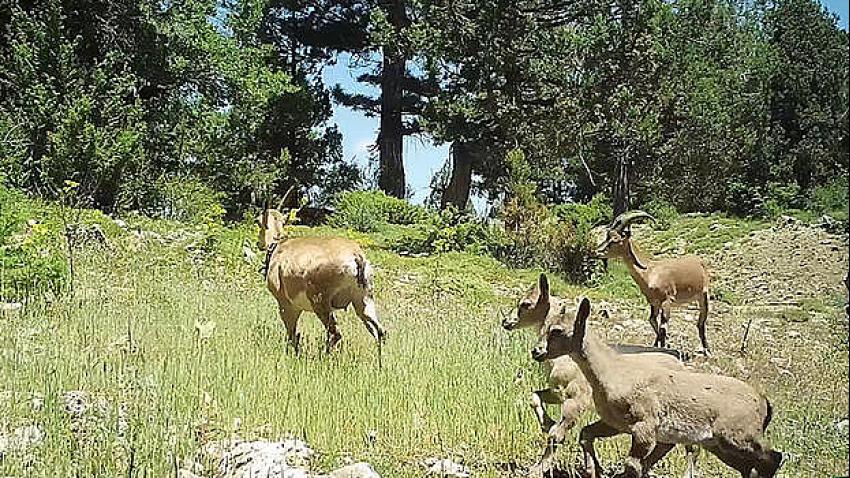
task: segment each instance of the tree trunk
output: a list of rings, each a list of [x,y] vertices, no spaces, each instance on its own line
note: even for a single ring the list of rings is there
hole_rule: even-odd
[[[379,175],[378,182],[380,189],[389,195],[400,198],[406,198],[406,187],[403,161],[402,82],[406,69],[406,59],[404,53],[394,46],[384,46],[383,51],[383,67],[381,73],[381,108],[380,131],[378,137],[379,161]],[[398,30],[404,27],[405,23],[404,1],[400,0],[393,0],[385,5],[386,13],[391,24]]]
[[[462,210],[466,208],[469,199],[471,184],[472,169],[473,157],[475,145],[472,143],[460,141],[455,141],[452,146],[452,168],[450,181],[443,195],[441,203],[441,208],[445,208],[447,205],[451,204]]]
[[[630,206],[630,185],[629,181],[630,163],[629,147],[625,147],[619,154],[616,171],[616,177],[613,195],[613,213],[615,217],[627,211]]]

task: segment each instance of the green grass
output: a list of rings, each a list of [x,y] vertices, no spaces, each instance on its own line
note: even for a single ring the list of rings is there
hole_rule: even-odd
[[[530,332],[509,333],[501,329],[499,311],[511,308],[517,296],[536,280],[539,270],[511,270],[493,259],[460,253],[408,259],[374,246],[367,251],[376,269],[376,297],[389,337],[380,357],[366,330],[350,311],[339,315],[344,342],[331,356],[322,352],[323,332],[313,314],[302,315],[303,354],[297,358],[287,350],[275,307],[257,271],[258,262],[247,264],[241,257],[242,243],[256,240],[249,225],[217,231],[218,254],[194,260],[186,248],[200,232],[175,223],[133,217],[131,226],[159,232],[166,244],[110,229],[112,250],[89,250],[79,256],[76,296],[45,300],[17,315],[0,316],[0,393],[0,433],[33,422],[43,426],[47,440],[28,455],[10,454],[0,461],[0,476],[129,476],[132,462],[133,476],[173,476],[176,460],[189,457],[205,442],[230,436],[277,438],[290,433],[304,438],[320,453],[316,466],[324,471],[348,458],[369,461],[385,477],[422,477],[419,461],[431,455],[462,460],[481,477],[512,476],[502,470],[511,463],[529,467],[538,458],[543,441],[527,403],[528,392],[543,385],[538,366],[528,357],[533,338]],[[708,323],[717,356],[699,366],[744,378],[768,392],[778,411],[769,435],[777,448],[792,454],[781,476],[847,475],[847,437],[838,435],[831,423],[847,414],[847,346],[836,337],[836,321],[816,317],[803,325],[754,312],[720,311]],[[692,252],[706,252],[761,225],[722,218],[687,218],[656,234],[657,251],[682,233],[695,242]],[[622,266],[612,262],[611,272],[590,289],[553,279],[554,292],[568,296],[584,295],[625,303],[621,319],[645,317],[645,306]],[[107,399],[105,415],[80,428],[63,410],[58,397],[67,390],[83,390]],[[696,349],[695,328],[678,309],[671,324],[672,341]],[[627,440],[620,438],[599,443],[602,459],[611,466],[627,453]],[[738,355],[741,327],[749,315],[767,321],[753,328],[746,358]],[[683,470],[683,454],[675,451],[656,468],[659,477]],[[704,453],[699,460],[704,476],[735,476]],[[577,426],[558,455],[565,464],[578,459]],[[838,316],[831,298],[812,298],[806,310]],[[298,234],[345,234],[375,246],[370,236],[327,229],[295,228]],[[119,434],[118,405],[124,404],[130,430]],[[650,342],[648,327],[624,338],[639,343]],[[211,337],[200,337],[195,324],[215,322]],[[44,407],[34,410],[28,402],[32,394],[44,395]],[[700,239],[713,221],[730,226]],[[596,324],[603,335],[612,324]],[[801,327],[802,338],[786,334]]]
[[[692,216],[681,217],[670,225],[668,229],[658,231],[642,228],[635,235],[639,245],[644,247],[649,253],[664,255],[674,255],[682,253],[708,255],[722,248],[725,244],[746,236],[751,232],[771,226],[765,220],[735,218],[720,214]],[[645,230],[649,234],[640,234]]]

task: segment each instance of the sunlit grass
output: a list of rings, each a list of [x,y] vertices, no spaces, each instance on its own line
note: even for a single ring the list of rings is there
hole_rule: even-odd
[[[47,440],[28,455],[11,454],[0,460],[0,476],[173,476],[178,460],[192,456],[203,443],[237,434],[246,437],[277,437],[292,433],[307,440],[320,453],[315,465],[324,471],[348,458],[370,461],[384,477],[422,477],[419,461],[429,456],[452,457],[469,465],[478,476],[510,476],[509,465],[531,466],[544,444],[527,403],[528,392],[543,385],[541,373],[528,355],[533,338],[529,332],[509,333],[501,329],[499,311],[512,307],[515,297],[533,283],[539,271],[512,270],[491,259],[456,253],[432,257],[404,258],[380,249],[368,250],[375,267],[379,314],[390,335],[381,355],[360,321],[349,311],[340,315],[343,343],[331,356],[322,352],[323,331],[313,314],[302,315],[303,354],[296,358],[286,347],[276,310],[254,263],[248,264],[239,257],[242,240],[254,238],[247,227],[225,232],[222,256],[192,261],[183,244],[142,243],[126,234],[114,238],[112,250],[92,250],[80,256],[76,295],[34,305],[18,315],[0,316],[0,389],[12,393],[0,399],[0,432],[33,422],[42,425]],[[753,331],[746,358],[737,356],[743,315],[726,311],[708,321],[717,356],[701,366],[748,379],[770,394],[777,411],[770,435],[777,448],[792,453],[782,476],[818,476],[847,473],[847,440],[832,425],[847,414],[847,353],[834,334],[836,308],[819,303],[810,322],[801,325],[773,316]],[[644,319],[645,309],[620,265],[594,290],[554,281],[557,294],[621,300],[625,315],[610,320]],[[71,389],[105,397],[110,406],[102,421],[80,433],[61,405],[60,395]],[[670,330],[678,344],[696,346],[695,327],[676,310]],[[622,438],[599,443],[604,461],[613,466],[627,453],[627,441]],[[660,477],[683,470],[683,454],[676,452],[658,466]],[[558,455],[567,465],[578,459],[577,427]],[[700,462],[706,476],[735,476],[703,453]],[[119,405],[125,405],[129,429],[119,434]],[[625,338],[640,343],[650,341],[648,327]],[[30,404],[31,394],[44,395],[44,406],[35,410]],[[788,338],[791,329],[804,331],[805,338]],[[164,234],[180,226],[159,224]],[[196,324],[215,323],[200,334]],[[595,324],[603,335],[611,324]]]

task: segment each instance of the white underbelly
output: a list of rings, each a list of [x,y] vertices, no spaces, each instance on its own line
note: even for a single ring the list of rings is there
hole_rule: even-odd
[[[710,425],[704,424],[690,423],[686,420],[677,420],[673,417],[665,417],[661,421],[657,430],[656,440],[661,443],[694,444],[702,443],[712,439],[713,435]]]

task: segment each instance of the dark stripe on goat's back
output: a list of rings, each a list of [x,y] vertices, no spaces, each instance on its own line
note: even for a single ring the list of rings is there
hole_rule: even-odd
[[[632,344],[612,344],[611,347],[617,352],[621,354],[657,353],[662,353],[670,355],[684,362],[688,361],[690,358],[686,352],[674,349],[659,347],[647,346]]]

